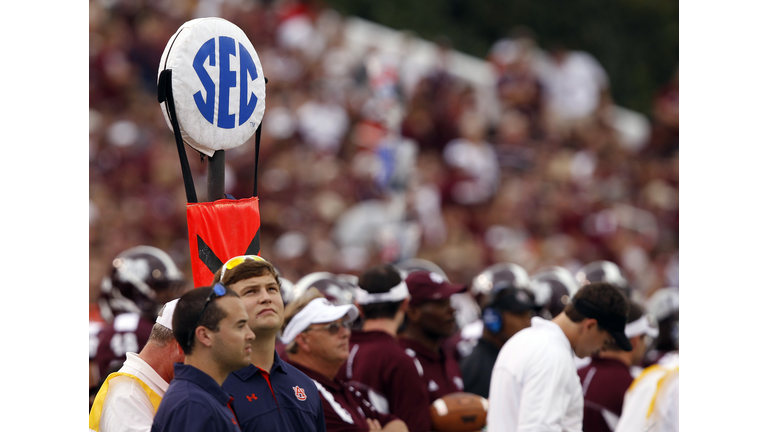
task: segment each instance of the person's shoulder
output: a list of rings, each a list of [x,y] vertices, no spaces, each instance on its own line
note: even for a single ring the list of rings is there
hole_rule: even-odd
[[[159,407],[153,422],[153,431],[156,425],[160,426],[163,431],[175,431],[202,430],[205,426],[218,421],[222,414],[217,411],[215,407],[210,401],[200,400],[194,397],[190,397],[181,399],[172,404],[162,403],[166,401],[165,397]],[[199,429],[192,429],[195,427]]]
[[[287,375],[294,379],[298,381],[297,384],[303,384],[309,386],[315,386],[315,381],[303,372],[294,366],[283,360],[282,365]]]
[[[529,327],[518,332],[503,345],[498,357],[518,357],[551,358],[566,355],[570,356],[570,353],[556,341],[551,333],[551,330],[544,327]]]
[[[196,418],[206,418],[212,415],[216,411],[215,407],[218,402],[210,395],[203,391],[199,391],[187,383],[187,384],[173,388],[169,387],[168,391],[164,396],[158,409],[158,416],[163,410],[167,416],[174,412],[188,412]]]
[[[165,393],[162,401],[169,401],[180,402],[188,399],[194,395],[196,395],[202,391],[189,380],[173,379],[170,383],[168,388]]]
[[[387,357],[392,357],[407,356],[404,351],[403,345],[399,343],[401,341],[388,335],[385,337],[379,334],[375,334],[369,335],[365,334],[353,342],[360,346],[359,350],[363,350],[367,353],[374,353],[384,355]]]
[[[544,340],[548,329],[541,327],[528,327],[519,331],[509,339],[507,341],[504,345],[505,348],[507,345],[520,347],[529,345],[534,346],[543,345],[539,342]]]
[[[129,394],[139,389],[141,394],[146,394],[136,378],[123,375],[113,376],[109,381],[108,393],[106,394],[110,397],[120,394]]]

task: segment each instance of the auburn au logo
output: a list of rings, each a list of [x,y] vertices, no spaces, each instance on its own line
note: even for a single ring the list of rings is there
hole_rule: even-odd
[[[249,402],[250,401],[256,400],[258,399],[253,392],[251,395],[246,395],[246,396]]]
[[[301,388],[297,386],[296,385],[293,389],[298,400],[302,401],[306,400],[306,395],[304,389]]]

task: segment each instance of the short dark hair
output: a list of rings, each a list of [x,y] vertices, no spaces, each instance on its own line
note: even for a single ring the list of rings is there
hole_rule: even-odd
[[[627,316],[628,312],[628,300],[618,287],[606,282],[596,282],[585,285],[579,289],[572,298],[586,301],[600,310],[607,313],[623,316]],[[564,312],[571,321],[578,323],[587,318],[576,310],[573,300],[565,306]]]
[[[175,339],[175,337],[172,330],[159,323],[155,323],[152,328],[148,339],[148,343],[154,343],[162,347],[167,346],[167,344]]]
[[[389,264],[379,264],[368,269],[361,275],[358,281],[358,286],[362,289],[372,294],[385,293],[395,286],[402,282],[402,278],[397,268]],[[373,303],[360,306],[366,319],[386,318],[390,320],[394,318],[403,301],[389,302]]]
[[[217,305],[218,296],[213,297],[197,323],[196,321],[198,316],[202,310],[208,297],[212,293],[213,287],[200,287],[192,290],[181,296],[174,312],[172,323],[174,337],[181,347],[185,355],[190,355],[193,349],[195,338],[193,337],[191,343],[189,339],[190,333],[194,331],[198,326],[203,326],[215,332],[219,331],[219,322],[226,317],[226,312]],[[231,296],[239,298],[239,295],[227,287],[225,293],[222,297]]]
[[[232,269],[226,271],[224,279],[220,282],[221,272],[223,267],[218,269],[214,275],[212,283],[221,282],[226,286],[230,286],[242,280],[248,279],[255,277],[263,276],[268,274],[273,276],[276,282],[280,285],[280,280],[277,271],[273,265],[267,261],[246,260]]]

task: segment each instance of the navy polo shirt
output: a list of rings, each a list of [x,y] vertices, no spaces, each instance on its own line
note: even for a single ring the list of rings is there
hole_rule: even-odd
[[[240,432],[236,417],[230,405],[232,399],[212,377],[193,366],[180,363],[174,363],[174,378],[171,382],[159,406],[153,421],[151,432],[164,432],[227,431]]]
[[[316,385],[309,377],[291,365],[283,361],[275,352],[273,365],[269,373],[251,364],[246,367],[231,373],[224,382],[223,388],[234,396],[233,406],[242,431],[287,431],[326,432],[323,408]]]

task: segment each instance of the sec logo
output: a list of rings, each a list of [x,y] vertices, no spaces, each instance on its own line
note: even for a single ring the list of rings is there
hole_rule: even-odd
[[[193,66],[201,82],[205,92],[199,91],[192,96],[200,112],[209,123],[214,124],[214,111],[215,95],[218,89],[218,120],[216,124],[219,128],[231,129],[235,127],[236,115],[230,112],[230,91],[237,88],[239,83],[239,109],[237,115],[238,125],[242,125],[252,116],[259,98],[252,92],[248,92],[252,81],[258,78],[256,66],[249,52],[242,43],[238,43],[236,52],[236,42],[233,38],[225,36],[218,36],[219,75],[219,88],[217,89],[214,81],[204,65],[207,64],[212,67],[216,67],[216,44],[217,38],[212,38],[205,42],[194,57]],[[232,59],[239,56],[239,70],[232,70]]]
[[[210,157],[216,151],[230,149],[241,145],[254,135],[264,115],[266,94],[264,74],[258,55],[243,30],[226,20],[212,17],[192,20],[183,24],[169,40],[160,62],[158,76],[165,70],[171,71],[172,91],[177,119],[184,143]],[[172,131],[168,105],[161,101],[161,108],[167,123]]]

